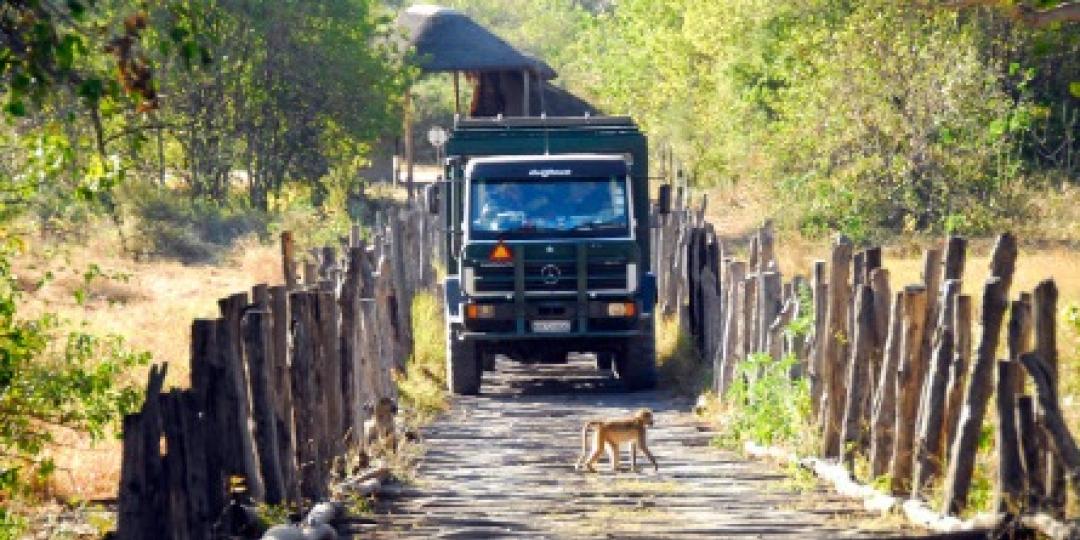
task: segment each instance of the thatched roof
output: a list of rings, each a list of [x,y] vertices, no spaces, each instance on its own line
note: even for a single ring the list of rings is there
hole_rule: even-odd
[[[529,70],[547,80],[555,78],[556,72],[543,61],[523,54],[458,10],[433,5],[419,5],[408,8],[399,16],[398,23],[406,32],[409,45],[414,49],[417,64],[422,70],[430,72],[449,71],[482,71]]]

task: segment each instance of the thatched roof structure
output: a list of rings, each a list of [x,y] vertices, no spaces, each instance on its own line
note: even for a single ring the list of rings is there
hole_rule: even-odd
[[[554,79],[557,74],[550,66],[541,60],[522,53],[458,10],[439,6],[419,5],[408,8],[399,16],[398,23],[406,32],[408,43],[414,50],[417,65],[423,70],[429,72],[441,72],[458,71],[468,72],[526,70],[546,80]]]

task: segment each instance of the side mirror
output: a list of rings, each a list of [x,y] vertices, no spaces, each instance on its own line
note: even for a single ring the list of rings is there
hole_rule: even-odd
[[[664,184],[659,186],[657,202],[657,210],[659,214],[666,215],[670,213],[671,209],[671,184]]]
[[[439,188],[438,184],[430,184],[425,187],[424,195],[427,212],[433,215],[436,215],[440,213]]]

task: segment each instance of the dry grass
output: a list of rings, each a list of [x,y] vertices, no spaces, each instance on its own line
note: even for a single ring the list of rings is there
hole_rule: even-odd
[[[169,362],[168,386],[184,387],[189,384],[190,327],[193,319],[218,316],[217,300],[229,294],[248,290],[256,283],[278,283],[282,281],[277,248],[249,241],[238,243],[234,256],[223,266],[189,266],[169,261],[134,261],[123,256],[111,230],[106,229],[81,245],[36,244],[15,261],[15,270],[26,295],[20,311],[25,317],[53,311],[69,324],[93,333],[108,333],[122,336],[133,349],[150,351],[155,362]],[[44,493],[71,500],[92,500],[114,496],[119,474],[120,448],[118,441],[111,440],[93,444],[77,432],[57,431],[56,444],[49,452],[57,461],[58,471]],[[97,265],[102,275],[86,280],[85,275],[91,264]],[[141,384],[146,372],[131,373],[132,380]],[[81,304],[75,296],[80,289],[86,294]]]

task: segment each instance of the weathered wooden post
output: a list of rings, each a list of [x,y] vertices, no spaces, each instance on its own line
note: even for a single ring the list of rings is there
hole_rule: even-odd
[[[264,501],[269,504],[280,504],[285,498],[285,489],[278,446],[277,420],[273,405],[273,397],[274,390],[271,385],[272,358],[271,347],[270,312],[261,310],[250,310],[244,315],[243,348],[250,380],[252,415],[254,422],[254,434],[264,488]]]
[[[834,244],[830,260],[829,299],[823,361],[825,385],[825,417],[822,453],[824,457],[840,457],[841,427],[843,423],[844,403],[844,370],[849,332],[847,326],[847,315],[850,302],[850,288],[849,281],[851,269],[852,243],[847,237],[840,235]]]
[[[925,331],[926,304],[928,300],[928,292],[921,284],[905,287],[903,304],[904,312],[902,349],[896,383],[896,400],[897,404],[894,443],[894,450],[891,466],[891,489],[896,494],[909,494],[911,485],[913,460],[912,453],[918,410],[924,378],[926,362],[922,354],[922,338]]]
[[[952,363],[954,338],[953,321],[954,298],[958,295],[961,284],[958,280],[947,280],[941,298],[942,308],[936,327],[933,352],[923,390],[917,427],[917,439],[914,447],[915,453],[913,493],[920,496],[933,478],[939,475],[944,459],[944,451],[942,433],[943,419],[946,407],[949,370]]]
[[[320,442],[323,435],[320,429],[319,390],[318,372],[316,368],[320,334],[315,315],[318,292],[299,291],[290,295],[294,337],[292,363],[290,367],[290,380],[293,393],[296,449],[300,476],[300,487],[302,496],[311,499],[321,499],[326,493],[325,479],[322,475],[322,460]]]
[[[1058,297],[1058,290],[1054,281],[1049,279],[1039,283],[1034,290],[1034,310],[1035,354],[1045,362],[1050,372],[1050,381],[1054,395],[1058,393],[1057,383],[1059,370],[1058,362],[1056,318]],[[1051,512],[1060,517],[1065,506],[1066,498],[1065,472],[1058,456],[1048,453],[1045,457],[1047,471],[1045,483],[1047,492],[1047,505]],[[1040,399],[1039,416],[1044,416]]]
[[[873,296],[874,321],[872,340],[870,377],[876,383],[880,379],[879,375],[884,361],[884,351],[889,332],[890,320],[890,312],[892,296],[888,270],[883,268],[876,268],[870,271],[869,280]],[[879,251],[878,262],[880,262],[880,249]]]
[[[998,345],[1006,302],[1005,282],[999,277],[992,277],[987,280],[983,295],[980,319],[983,327],[974,361],[969,372],[969,380],[953,446],[950,450],[944,497],[944,512],[958,513],[965,508],[975,462],[975,454],[988,399],[992,389],[992,380],[995,361],[994,356]]]
[[[942,259],[942,252],[940,248],[929,248],[924,253],[922,277],[928,296],[926,309],[925,324],[928,326],[936,324],[939,318],[939,313],[941,309],[942,277],[943,270]],[[923,333],[922,354],[923,359],[930,359],[932,352],[935,333],[932,329]]]
[[[1053,446],[1055,458],[1060,462],[1075,496],[1080,497],[1080,451],[1070,431],[1061,410],[1057,390],[1056,374],[1049,362],[1032,353],[1021,355],[1021,362],[1031,376],[1035,386],[1048,437]],[[1062,508],[1055,507],[1050,510],[1055,513],[1063,512]]]
[[[295,246],[292,231],[282,231],[281,237],[283,274],[286,286],[291,290],[298,286],[298,279],[296,273]]]
[[[298,504],[300,500],[299,475],[296,457],[293,393],[289,369],[292,345],[291,341],[289,295],[287,286],[275,286],[270,288],[272,351],[271,383],[274,389],[274,404],[276,417],[280,466],[285,487],[286,499],[293,504]]]
[[[896,380],[899,369],[903,335],[903,305],[905,294],[901,291],[897,291],[891,306],[891,313],[882,366],[876,386],[876,391],[873,403],[872,434],[870,457],[870,477],[877,478],[889,472],[891,459],[894,451],[894,434],[896,418]]]
[[[843,460],[849,471],[853,471],[855,454],[865,452],[869,442],[869,426],[865,421],[866,415],[863,409],[867,394],[872,386],[870,378],[870,360],[874,318],[872,291],[869,285],[865,283],[857,287],[855,306],[855,319],[853,343],[847,368],[846,391],[846,404],[844,408],[844,420],[842,428],[842,452]]]
[[[317,297],[316,312],[320,335],[319,340],[319,352],[315,359],[320,385],[319,390],[325,414],[321,441],[324,467],[330,467],[332,460],[344,454],[344,431],[341,374],[339,329],[338,325],[339,315],[333,283],[328,281],[322,281]]]
[[[947,456],[953,444],[961,410],[963,405],[964,393],[971,356],[971,316],[972,310],[971,297],[967,295],[958,295],[954,301],[955,305],[953,309],[955,334],[953,358],[950,367],[946,406],[946,411],[942,427],[944,434],[945,451]]]
[[[1024,486],[1024,472],[1022,468],[1021,457],[1017,428],[1015,388],[1021,375],[1018,363],[1008,360],[998,360],[997,367],[996,405],[998,420],[998,428],[995,438],[998,469],[994,492],[994,508],[998,511],[1013,515],[1018,515],[1023,505],[1022,497]]]
[[[263,484],[250,420],[251,416],[249,390],[249,383],[243,360],[241,322],[242,315],[249,302],[247,293],[239,293],[220,300],[219,307],[223,322],[218,343],[222,350],[222,358],[226,379],[225,392],[221,397],[226,401],[220,409],[226,416],[229,427],[222,435],[233,440],[229,451],[224,455],[227,462],[227,472],[234,474],[240,474],[245,477],[248,493],[257,500],[262,500],[264,496]]]
[[[809,365],[810,389],[812,415],[815,420],[822,417],[821,409],[824,392],[825,369],[824,364],[824,343],[827,338],[827,317],[828,295],[825,273],[826,267],[825,261],[819,260],[814,262],[812,271],[811,284],[813,299],[813,333],[811,337],[813,344]]]
[[[770,332],[773,324],[780,312],[782,304],[781,298],[782,278],[778,271],[767,271],[759,274],[759,290],[757,312],[760,319],[760,333],[757,337],[756,349],[761,352],[770,352],[769,343]]]
[[[723,335],[723,357],[721,369],[717,373],[717,393],[721,398],[725,395],[731,383],[735,364],[741,357],[740,327],[744,319],[741,300],[745,293],[744,287],[746,263],[741,261],[733,261],[728,264],[727,278],[728,286],[726,291],[727,303]]]
[[[1045,486],[1045,473],[1044,454],[1046,449],[1042,444],[1042,435],[1036,422],[1034,401],[1032,397],[1028,395],[1018,396],[1016,405],[1018,438],[1020,442],[1022,462],[1024,473],[1023,483],[1026,496],[1024,500],[1025,510],[1029,511],[1041,509],[1046,495]]]
[[[163,517],[168,514],[166,483],[166,474],[160,453],[160,441],[163,429],[159,403],[159,397],[167,369],[166,365],[153,365],[149,370],[145,402],[140,412],[126,415],[123,420],[124,439],[120,488],[118,496],[118,537],[122,539],[163,538],[168,535],[167,522]]]

